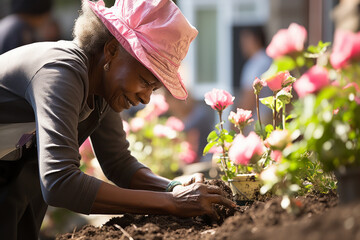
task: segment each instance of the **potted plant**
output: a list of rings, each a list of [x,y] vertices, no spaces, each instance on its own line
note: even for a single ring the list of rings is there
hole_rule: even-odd
[[[214,153],[213,159],[218,162],[223,173],[222,178],[224,181],[228,182],[237,200],[241,203],[253,201],[259,193],[260,187],[260,183],[258,175],[263,169],[274,161],[271,155],[272,151],[270,147],[265,147],[262,134],[267,134],[266,130],[258,134],[253,131],[246,136],[243,133],[243,129],[253,121],[251,111],[238,108],[236,112],[231,111],[227,119],[236,127],[238,131],[229,131],[224,128],[223,111],[229,106],[233,104],[234,97],[225,90],[213,89],[212,91],[205,94],[205,102],[213,108],[218,113],[219,119],[219,123],[215,125],[215,130],[210,132],[207,139],[208,143],[204,149],[204,154],[210,152]],[[256,78],[254,85],[255,92],[258,94],[265,83]],[[273,127],[267,127],[268,133],[272,132]],[[257,126],[261,126],[260,122]]]

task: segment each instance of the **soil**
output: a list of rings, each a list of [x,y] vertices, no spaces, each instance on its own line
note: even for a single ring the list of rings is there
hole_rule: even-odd
[[[78,231],[61,235],[56,238],[57,240],[72,239],[119,239],[158,240],[167,239],[216,240],[220,239],[279,240],[312,240],[323,239],[360,240],[360,202],[344,205],[338,205],[338,195],[332,193],[327,195],[315,194],[310,194],[296,198],[296,204],[298,211],[294,212],[285,211],[280,205],[281,199],[277,197],[267,198],[230,209],[218,205],[214,205],[220,218],[215,221],[205,216],[190,218],[180,218],[172,216],[146,215],[136,215],[126,214],[120,217],[113,218],[102,226],[98,228],[88,224]],[[222,181],[212,180],[207,183],[222,187],[231,199],[231,191]]]

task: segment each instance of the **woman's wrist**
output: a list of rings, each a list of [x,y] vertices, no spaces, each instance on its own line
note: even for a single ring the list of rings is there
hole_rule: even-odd
[[[165,190],[165,192],[172,192],[175,187],[179,185],[183,185],[182,184],[180,181],[174,180],[170,182],[167,186]]]

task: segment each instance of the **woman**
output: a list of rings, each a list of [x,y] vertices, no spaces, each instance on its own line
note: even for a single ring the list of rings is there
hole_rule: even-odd
[[[211,204],[217,203],[232,207],[232,202],[223,197],[219,188],[203,185],[201,175],[196,175],[184,184],[157,176],[130,155],[118,112],[141,103],[148,103],[152,92],[164,85],[177,99],[186,99],[187,93],[177,72],[181,60],[185,57],[190,43],[198,32],[189,24],[175,4],[168,0],[153,1],[149,0],[117,0],[112,8],[106,8],[101,0],[96,3],[84,1],[83,12],[76,22],[74,31],[75,41],[64,41],[33,44],[18,48],[0,56],[0,120],[1,172],[0,211],[2,215],[0,226],[1,239],[37,239],[40,226],[48,204],[86,214],[107,213],[173,214],[179,216],[192,216],[205,214],[216,216]],[[97,158],[105,174],[115,185],[108,184],[85,174],[79,170],[79,145],[90,135]],[[33,138],[32,129],[36,129],[36,142]]]

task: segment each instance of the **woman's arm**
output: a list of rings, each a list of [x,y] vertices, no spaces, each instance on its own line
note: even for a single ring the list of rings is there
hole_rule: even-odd
[[[136,213],[141,214],[167,214],[176,215],[182,217],[189,217],[207,214],[216,218],[217,215],[213,207],[213,204],[219,204],[231,207],[236,206],[233,202],[223,196],[219,187],[199,183],[195,183],[187,186],[178,186],[174,188],[173,192],[161,192],[142,190],[125,189],[103,182],[100,187],[92,207],[91,213],[106,214]]]
[[[142,168],[138,170],[137,170],[131,179],[130,188],[133,189],[157,191],[165,191],[166,188],[170,181],[169,179],[159,176],[153,173],[150,169],[146,168]]]
[[[117,186],[103,182],[100,187],[96,196],[95,201],[92,208],[91,213],[106,214],[136,213],[139,214],[169,214],[171,210],[171,197],[172,193],[166,192],[160,192],[141,190],[134,190],[117,187]]]

